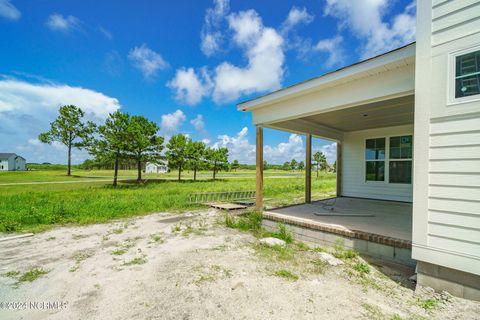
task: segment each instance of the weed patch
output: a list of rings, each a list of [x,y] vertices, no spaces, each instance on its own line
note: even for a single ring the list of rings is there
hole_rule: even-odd
[[[109,232],[112,234],[120,234],[124,232],[124,229],[122,228],[117,228],[113,229]]]
[[[370,273],[370,266],[368,264],[361,262],[357,262],[353,267],[355,270],[363,274],[367,274]]]
[[[20,277],[18,277],[18,281],[19,283],[24,282],[32,282],[36,280],[44,275],[48,273],[49,272],[41,268],[34,268],[20,275]]]
[[[327,262],[324,261],[320,259],[315,259],[310,261],[311,267],[311,272],[314,273],[318,274],[322,274],[324,273],[326,268],[327,268]]]
[[[350,260],[355,258],[359,255],[358,254],[357,252],[351,249],[345,249],[344,244],[344,240],[342,239],[337,239],[333,247],[334,251],[333,254],[336,258],[344,260]]]
[[[139,265],[144,264],[148,261],[144,258],[137,257],[129,261],[123,263],[124,266]]]
[[[254,211],[251,211],[240,217],[235,217],[227,213],[224,217],[223,224],[227,227],[244,231],[250,231],[257,234],[263,229],[261,225],[262,221],[262,213]]]
[[[281,223],[280,222],[277,226],[277,231],[273,233],[272,234],[273,237],[283,240],[288,244],[293,242],[293,238],[292,234],[287,228],[285,224]]]
[[[165,242],[165,238],[164,240],[163,237],[159,234],[154,234],[150,235],[151,240],[156,243],[163,243]]]
[[[127,250],[123,248],[120,248],[116,249],[113,251],[112,252],[113,255],[122,255],[126,253],[127,251]]]
[[[257,254],[269,260],[274,261],[291,261],[295,258],[295,254],[296,250],[291,246],[281,246],[277,245],[273,246],[269,246],[262,244],[258,243],[253,245],[253,248]]]
[[[275,276],[281,277],[285,279],[293,281],[297,281],[299,278],[299,276],[287,270],[281,269],[283,270],[279,270],[274,273]]]
[[[193,282],[195,285],[200,285],[205,282],[214,282],[218,280],[232,277],[233,273],[230,269],[218,265],[204,266],[202,265],[194,268],[194,272],[200,273]]]
[[[11,278],[15,278],[21,273],[18,271],[10,271],[8,272],[7,272],[3,274],[2,275],[2,276]]]
[[[81,262],[94,255],[93,251],[83,250],[85,251],[80,251],[74,254],[72,258],[75,260],[75,265],[70,268],[69,270],[70,272],[74,272],[78,270],[80,267]]]
[[[365,310],[369,319],[376,320],[381,320],[386,319],[386,317],[380,309],[379,307],[369,304],[365,304],[367,303],[363,304],[362,305],[362,306]]]
[[[427,311],[432,311],[436,310],[439,306],[440,303],[439,300],[431,298],[432,299],[429,299],[419,300],[419,306],[426,310]]]

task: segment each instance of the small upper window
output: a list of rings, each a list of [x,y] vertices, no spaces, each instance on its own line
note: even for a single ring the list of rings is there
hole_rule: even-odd
[[[471,96],[480,94],[480,50],[461,55],[455,56],[455,98],[459,98]]]

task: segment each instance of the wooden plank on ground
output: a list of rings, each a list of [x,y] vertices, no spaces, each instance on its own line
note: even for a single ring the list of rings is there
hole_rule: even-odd
[[[228,203],[208,203],[208,207],[209,206],[213,208],[225,210],[233,210],[246,209],[247,207],[248,206],[238,204]]]

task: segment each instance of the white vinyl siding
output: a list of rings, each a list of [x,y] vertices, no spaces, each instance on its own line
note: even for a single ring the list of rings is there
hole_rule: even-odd
[[[480,0],[458,0],[452,1],[434,0],[432,4],[420,1],[418,8],[416,78],[416,93],[414,181],[413,232],[412,257],[416,259],[480,275],[480,105],[479,94],[468,97],[455,98],[455,57],[477,50],[480,40]]]
[[[401,126],[349,132],[345,133],[343,143],[343,154],[342,195],[345,196],[399,201],[412,202],[412,184],[398,183],[388,183],[388,160],[386,161],[385,172],[385,181],[366,181],[365,176],[365,143],[366,139],[385,137],[388,145],[389,137],[409,135],[413,134],[413,125]]]
[[[480,114],[468,117],[448,116],[431,120],[431,132],[429,142],[429,156],[430,160],[429,167],[428,238],[429,245],[451,251],[480,257],[480,146],[478,138],[480,134]],[[465,218],[469,223],[465,224]]]
[[[480,10],[480,2],[477,0],[457,0],[453,1],[448,1],[440,2],[434,6],[432,13],[432,31],[431,42],[432,46],[439,46],[466,36],[478,33],[478,26],[480,22],[480,16],[478,13]]]

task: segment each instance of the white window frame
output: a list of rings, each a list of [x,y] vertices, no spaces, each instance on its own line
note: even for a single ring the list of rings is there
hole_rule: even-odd
[[[413,174],[414,154],[412,148],[412,158],[406,159],[392,159],[392,161],[412,161],[412,170],[411,175],[412,175],[410,183],[393,182],[389,182],[389,178],[390,178],[389,174],[390,156],[390,138],[394,137],[411,136],[412,138],[412,143],[414,143],[413,139],[414,137],[413,133],[401,133],[397,134],[394,134],[379,136],[368,137],[364,139],[363,144],[363,178],[365,184],[380,184],[403,185],[413,185]],[[366,152],[366,140],[377,139],[379,138],[385,138],[385,160],[367,160],[365,156]],[[384,181],[371,181],[366,179],[366,161],[385,161]]]
[[[363,146],[363,171],[364,183],[371,184],[383,184],[388,183],[388,179],[386,167],[388,159],[387,151],[388,143],[388,137],[384,136],[377,136],[373,137],[369,137],[364,139]],[[380,160],[367,160],[365,154],[366,156],[366,144],[367,140],[377,139],[381,139],[381,138],[385,139],[385,158]],[[367,161],[383,161],[385,165],[384,166],[385,170],[384,175],[384,179],[383,181],[379,181],[367,180],[366,170],[367,164],[366,166]]]
[[[390,184],[398,184],[411,185],[413,181],[413,134],[402,134],[400,135],[392,135],[388,137],[388,143],[389,147],[388,152],[388,181],[386,181]],[[393,138],[400,137],[400,138],[406,136],[411,136],[412,142],[412,153],[411,158],[405,159],[407,158],[393,159],[390,156],[390,139]],[[390,170],[390,162],[392,162],[393,161],[395,162],[400,161],[411,161],[412,165],[411,178],[411,182],[410,183],[402,182],[390,182],[389,178],[391,177],[389,176]]]
[[[456,57],[477,51],[480,51],[480,46],[476,46],[469,48],[460,50],[453,52],[448,55],[448,63],[449,65],[447,75],[448,78],[447,83],[448,91],[447,89],[448,98],[447,96],[448,105],[454,105],[476,101],[480,101],[480,94],[463,97],[459,98],[455,98],[456,72]]]

